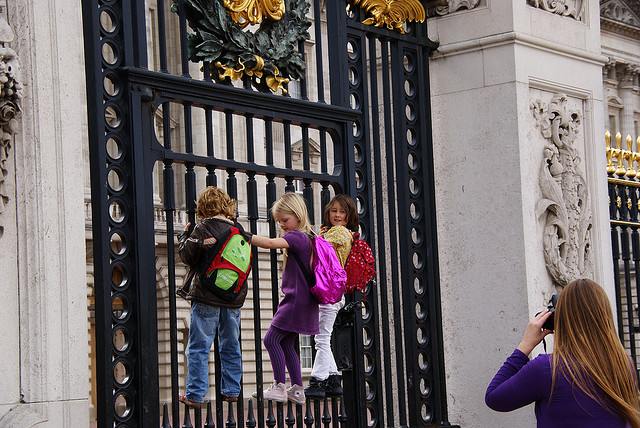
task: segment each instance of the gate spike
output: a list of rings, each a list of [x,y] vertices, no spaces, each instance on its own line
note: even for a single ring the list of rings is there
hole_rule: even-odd
[[[236,422],[234,418],[233,409],[233,403],[229,401],[228,406],[228,415],[227,420],[225,426],[225,428],[236,428]]]
[[[207,401],[206,422],[205,423],[204,428],[215,428],[215,424],[213,418],[211,402],[212,401]]]
[[[164,403],[163,406],[163,420],[161,428],[172,428],[170,424],[170,420],[168,412],[168,407],[167,403]]]
[[[338,419],[342,426],[344,427],[344,425],[347,421],[347,415],[345,410],[344,403],[343,399],[341,397],[340,402],[339,411],[338,415]]]
[[[185,413],[182,428],[193,428],[193,426],[191,422],[190,413],[190,408],[185,403]]]
[[[295,423],[295,418],[293,413],[293,409],[292,402],[288,401],[287,411],[287,415],[285,419],[285,424],[289,427],[293,427]]]
[[[307,403],[306,409],[306,413],[304,418],[304,422],[307,427],[312,427],[314,423],[314,419],[313,414],[311,408],[311,403],[313,403],[313,406],[316,406],[318,401],[316,400],[309,400]]]
[[[284,403],[280,402],[276,402],[276,421],[281,422],[279,421],[284,421]]]
[[[195,427],[200,428],[202,425],[202,412],[201,407],[195,407],[194,410],[194,421]]]
[[[328,398],[326,396],[324,399],[324,405],[323,412],[322,421],[326,428],[329,428],[332,419],[329,410],[328,402]]]
[[[255,428],[257,424],[255,417],[254,419],[253,410],[253,403],[252,399],[249,399],[248,404],[248,411],[247,420],[246,424],[247,428]]]
[[[266,423],[268,427],[274,427],[276,424],[276,420],[274,416],[273,409],[272,401],[270,399],[268,402],[268,412],[267,416]]]

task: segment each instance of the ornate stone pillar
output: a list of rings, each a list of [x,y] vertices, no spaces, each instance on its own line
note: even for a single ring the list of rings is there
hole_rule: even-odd
[[[2,310],[0,310],[0,323],[3,327],[2,347],[0,347],[0,377],[2,384],[0,391],[0,417],[14,406],[20,400],[19,341],[19,314],[18,271],[16,259],[16,250],[17,242],[15,182],[16,177],[14,137],[20,128],[19,123],[21,88],[17,54],[13,49],[14,34],[7,21],[6,1],[0,0],[0,156],[0,264],[2,268],[2,278],[0,282],[0,295],[3,301]]]
[[[0,238],[2,238],[4,228],[2,215],[10,196],[6,181],[11,179],[9,169],[9,158],[14,136],[18,130],[18,122],[17,117],[20,111],[19,104],[22,86],[19,81],[18,75],[19,71],[19,64],[16,53],[8,44],[13,41],[14,35],[4,16],[7,1],[0,1],[0,47]]]
[[[614,296],[606,181],[602,171],[606,161],[601,141],[604,134],[602,68],[608,60],[601,53],[598,9],[583,0],[523,0],[515,1],[481,1],[475,8],[428,20],[429,37],[441,44],[431,56],[430,65],[436,199],[445,361],[450,420],[464,426],[530,426],[531,411],[516,411],[498,415],[480,405],[469,406],[485,393],[488,381],[521,339],[528,322],[567,281],[583,275],[594,277]]]
[[[3,267],[0,291],[3,301],[0,320],[3,330],[3,345],[0,349],[0,427],[88,427],[88,316],[86,292],[85,240],[83,194],[83,148],[87,146],[86,127],[86,105],[81,16],[81,8],[64,1],[0,0],[0,75],[0,138],[2,158],[2,212],[0,218],[4,231],[0,241],[0,263]],[[20,61],[20,74],[17,74],[17,57]]]
[[[617,75],[619,79],[618,92],[624,106],[620,116],[620,129],[618,130],[625,138],[627,134],[635,138],[634,113],[635,100],[637,96],[638,87],[637,83],[638,75],[640,72],[640,65],[634,64],[624,63],[617,65],[616,69]]]

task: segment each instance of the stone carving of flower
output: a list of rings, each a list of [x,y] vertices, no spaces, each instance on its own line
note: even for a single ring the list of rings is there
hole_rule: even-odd
[[[9,100],[0,100],[0,126],[10,125],[11,120],[15,118],[16,115],[19,110],[16,104]]]

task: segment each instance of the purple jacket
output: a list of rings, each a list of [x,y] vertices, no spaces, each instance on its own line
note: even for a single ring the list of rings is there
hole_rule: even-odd
[[[552,380],[551,354],[542,354],[530,361],[524,353],[516,349],[503,365],[494,377],[487,389],[485,397],[486,405],[495,410],[505,412],[514,410],[535,402],[535,412],[538,428],[625,428],[629,426],[618,414],[602,406],[582,392],[578,387],[574,387],[564,376],[558,376],[556,388],[550,402],[549,400]]]
[[[284,296],[280,302],[271,324],[280,329],[291,332],[310,335],[318,334],[319,328],[319,312],[318,305],[309,291],[309,285],[303,273],[293,257],[289,255],[282,277],[282,284],[281,288]],[[294,230],[286,233],[283,237],[289,244],[289,251],[295,251],[308,270],[311,257],[311,239],[301,231]]]

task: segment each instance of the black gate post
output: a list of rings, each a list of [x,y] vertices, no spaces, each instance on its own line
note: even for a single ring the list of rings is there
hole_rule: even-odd
[[[347,418],[347,426],[367,426],[367,397],[364,368],[362,362],[362,322],[359,308],[354,308],[345,315],[347,319],[338,321],[336,330],[333,335],[333,347],[337,350],[340,356],[336,362],[343,375],[344,397],[352,397],[356,398],[343,400]],[[331,81],[331,104],[343,107],[349,107],[348,77],[349,71],[346,52],[347,46],[347,30],[345,10],[347,4],[342,0],[326,2],[326,10],[327,22],[333,24],[327,25],[328,37],[328,50],[334,54],[329,55]],[[352,196],[356,195],[356,186],[355,179],[356,161],[354,157],[354,135],[348,128],[345,133],[343,150],[335,150],[336,164],[341,164],[344,169],[345,185],[343,192]],[[353,297],[347,297],[347,302],[353,302]],[[371,203],[370,198],[366,198],[367,203]],[[362,129],[363,123],[359,123]]]
[[[82,4],[86,63],[90,148],[92,216],[95,283],[97,417],[98,427],[159,427],[157,324],[153,221],[149,222],[153,194],[151,178],[147,173],[153,160],[144,158],[144,141],[150,141],[150,136],[144,134],[143,123],[149,124],[149,118],[143,117],[142,105],[148,93],[142,86],[130,87],[123,72],[126,67],[146,67],[146,48],[144,2],[129,1],[85,0]]]
[[[450,426],[447,413],[438,261],[429,76],[429,55],[438,45],[428,39],[426,23],[402,22],[403,31],[376,23],[366,6],[343,0],[326,4],[330,45],[332,103],[357,110],[359,114],[345,147],[347,192],[357,200],[363,236],[375,251],[373,243],[377,243],[379,282],[368,285],[363,311],[357,311],[352,330],[354,365],[345,375],[345,395],[359,397],[352,404],[347,400],[349,422],[355,426]]]

